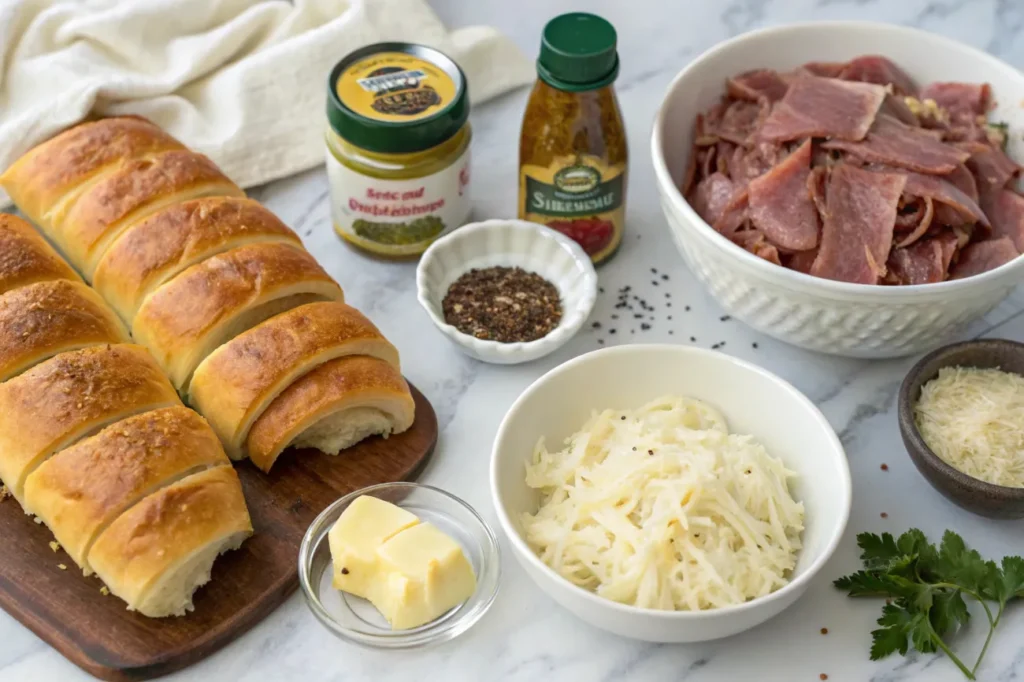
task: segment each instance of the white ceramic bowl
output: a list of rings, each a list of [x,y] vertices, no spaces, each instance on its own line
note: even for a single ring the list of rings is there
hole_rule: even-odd
[[[597,295],[597,276],[590,259],[576,242],[542,225],[526,221],[497,219],[466,225],[432,244],[422,256],[417,269],[418,300],[439,330],[470,356],[482,361],[500,364],[514,364],[535,360],[552,352],[563,345],[578,332],[592,311]],[[451,284],[468,270],[493,266],[517,266],[541,275],[557,288],[562,299],[563,313],[560,324],[544,337],[530,342],[506,343],[479,339],[461,332],[444,320],[442,302]]]
[[[692,347],[661,345],[629,345],[590,352],[559,366],[539,379],[518,398],[503,420],[495,440],[490,470],[492,493],[500,524],[511,543],[514,556],[541,589],[588,624],[623,636],[656,642],[696,642],[724,637],[746,630],[775,616],[801,596],[834,551],[844,531],[851,507],[851,480],[845,453],[834,431],[817,408],[791,385],[762,369],[727,355]],[[539,493],[525,485],[525,467],[540,436],[556,445],[576,431],[594,410],[634,408],[665,394],[690,396],[709,402],[725,414],[732,432],[752,434],[799,476],[791,491],[806,507],[802,550],[790,583],[773,594],[736,606],[700,612],[671,612],[637,608],[606,600],[565,580],[536,556],[524,539],[520,515],[537,511]]]
[[[1024,107],[1024,74],[988,54],[940,36],[901,26],[855,22],[816,22],[757,30],[717,45],[686,66],[672,82],[654,123],[651,148],[662,205],[675,241],[689,267],[728,312],[758,330],[792,344],[822,352],[855,357],[896,357],[927,350],[949,340],[959,327],[995,307],[1024,276],[1024,257],[970,279],[916,286],[888,287],[850,284],[821,279],[779,267],[753,255],[718,234],[698,216],[678,190],[690,154],[694,119],[721,97],[727,77],[759,66],[787,70],[809,61],[842,61],[861,54],[881,54],[893,60],[921,85],[934,81],[989,82],[998,103],[990,119],[1010,123],[1009,155],[1024,161]]]

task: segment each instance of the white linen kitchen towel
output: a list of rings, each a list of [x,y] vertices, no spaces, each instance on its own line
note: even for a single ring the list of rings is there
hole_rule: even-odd
[[[87,0],[75,2],[52,0],[0,0],[0,172],[36,144],[91,115],[139,114],[154,121],[189,146],[211,157],[237,184],[247,187],[283,177],[323,163],[326,79],[334,64],[356,47],[384,40],[412,41],[436,47],[455,59],[466,71],[472,103],[478,104],[534,78],[531,64],[512,42],[487,26],[448,31],[423,0]],[[10,202],[0,191],[0,208]]]

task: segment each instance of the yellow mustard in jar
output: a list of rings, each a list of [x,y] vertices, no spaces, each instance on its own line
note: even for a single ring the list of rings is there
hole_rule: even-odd
[[[343,239],[363,249],[382,256],[403,257],[419,255],[435,240],[466,221],[469,213],[470,149],[469,101],[464,74],[455,62],[440,52],[417,44],[379,43],[356,50],[333,68],[328,84],[326,159],[334,229]]]

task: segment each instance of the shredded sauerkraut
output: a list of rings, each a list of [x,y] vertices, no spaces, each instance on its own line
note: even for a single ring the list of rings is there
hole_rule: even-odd
[[[563,449],[551,453],[540,440],[527,471],[526,484],[541,491],[542,499],[537,513],[522,515],[527,541],[546,564],[575,584],[616,602],[662,610],[703,610],[738,604],[770,593],[787,584],[801,545],[805,509],[789,493],[787,480],[795,475],[749,435],[729,434],[724,417],[710,405],[696,400],[666,395],[632,412],[607,410],[593,415],[579,432],[568,438]]]
[[[948,464],[972,477],[995,484],[1010,487],[1024,487],[1024,377],[996,369],[983,369],[964,367],[945,367],[940,369],[938,376],[925,384],[914,410],[915,420],[922,437],[932,451]]]

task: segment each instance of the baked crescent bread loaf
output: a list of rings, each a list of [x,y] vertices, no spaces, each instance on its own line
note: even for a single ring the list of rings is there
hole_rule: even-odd
[[[382,359],[398,369],[399,361],[398,352],[366,317],[350,306],[337,302],[321,302],[308,304],[278,315],[240,335],[214,351],[196,370],[189,388],[190,403],[210,421],[211,425],[224,444],[229,458],[244,458],[244,446],[251,426],[278,395],[297,379],[325,362],[347,355],[368,355]]]
[[[36,283],[16,289],[0,296],[0,383],[21,372],[60,353],[99,344],[131,343],[127,331],[98,294],[82,283],[69,280],[56,280]]]
[[[91,572],[86,556],[96,537],[122,513],[150,494],[185,477],[214,466],[230,464],[221,445],[203,418],[183,405],[148,412],[122,420],[54,455],[27,477],[24,488],[25,510],[43,520],[65,550],[88,576]]]
[[[301,242],[296,234],[261,204],[250,199],[233,197],[212,197],[183,202],[164,209],[131,226],[113,243],[99,262],[93,276],[93,285],[129,326],[143,301],[152,291],[184,270],[213,256],[247,244],[263,242],[287,242],[299,247]]]
[[[24,507],[23,488],[25,478],[44,460],[82,438],[126,417],[159,408],[180,405],[177,395],[148,352],[143,347],[132,345],[111,345],[93,347],[61,354],[0,385],[0,477],[14,496]]]
[[[142,305],[133,323],[132,332],[135,339],[149,348],[177,388],[185,389],[197,365],[219,346],[244,331],[280,312],[311,301],[343,300],[342,290],[308,252],[287,243],[269,243],[244,246],[212,257],[188,269],[153,292]]]
[[[158,127],[143,118],[130,116],[103,119],[78,125],[35,147],[21,157],[0,176],[0,183],[25,215],[48,233],[50,224],[46,216],[52,212],[59,212],[73,201],[88,184],[104,174],[116,168],[126,160],[171,150],[186,149],[183,145]]]
[[[37,282],[63,279],[77,281],[82,281],[79,276],[27,222],[13,215],[0,213],[0,295],[16,288]]]
[[[192,609],[192,593],[208,581],[213,563],[220,553],[237,547],[253,532],[237,473],[229,465],[212,468],[191,475],[153,493],[116,519],[97,539],[89,552],[88,562],[113,593],[128,603],[129,608],[150,617],[181,615]]]
[[[205,156],[186,150],[174,150],[150,157],[132,159],[101,178],[82,192],[78,198],[61,211],[53,211],[48,214],[51,237],[71,263],[90,280],[97,263],[111,243],[131,224],[164,207],[186,200],[206,196],[224,195],[243,196],[243,192],[232,182]]]
[[[321,365],[296,381],[276,398],[253,425],[246,440],[249,458],[264,472],[269,472],[281,452],[289,446],[315,448],[332,456],[369,436],[405,432],[414,422],[415,405],[407,384],[397,369],[387,362],[374,357],[358,355],[335,359]]]

